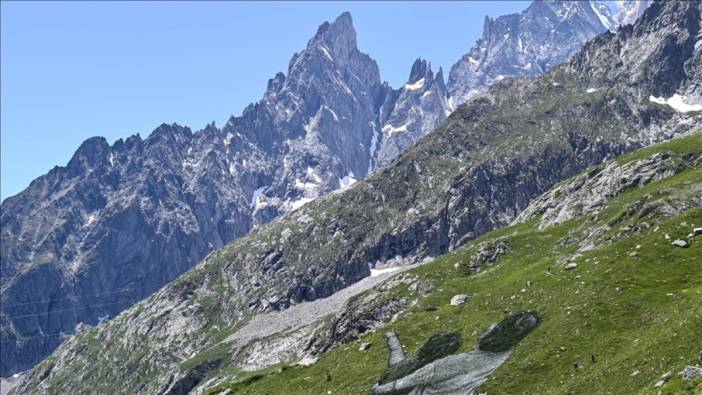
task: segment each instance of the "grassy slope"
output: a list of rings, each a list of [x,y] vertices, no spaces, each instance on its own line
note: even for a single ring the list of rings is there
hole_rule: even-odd
[[[656,200],[689,196],[702,180],[702,168],[698,167],[638,189],[628,190],[610,202],[596,220],[583,217],[538,232],[535,221],[490,232],[466,247],[445,255],[413,272],[433,282],[437,289],[423,298],[404,316],[386,328],[396,330],[408,352],[413,352],[434,332],[446,330],[458,330],[464,337],[463,351],[473,348],[477,337],[488,325],[501,319],[506,313],[534,308],[544,316],[544,323],[517,347],[512,355],[482,388],[492,394],[516,393],[611,393],[615,394],[658,393],[653,384],[667,371],[678,372],[685,364],[695,364],[702,347],[699,330],[702,326],[702,236],[698,236],[687,249],[673,248],[663,236],[684,237],[693,226],[702,226],[702,207],[696,207],[669,219],[655,213],[641,220],[653,225],[649,229],[636,233],[621,231],[622,226],[638,222],[632,220],[621,222],[605,232],[615,238],[613,242],[574,259],[578,266],[574,271],[565,271],[556,263],[572,256],[576,247],[559,246],[557,241],[567,235],[578,236],[593,227],[603,227],[631,204],[649,193]],[[367,393],[385,368],[387,354],[381,330],[325,354],[316,364],[308,367],[288,367],[256,376],[235,379],[218,389],[230,388],[236,393]],[[465,274],[453,266],[457,263],[467,262],[479,242],[505,236],[512,250],[494,266],[477,275]],[[658,151],[671,151],[678,155],[702,153],[702,135],[698,135],[653,147],[619,158],[620,162],[639,159]],[[665,384],[662,393],[702,393],[702,382],[686,383],[676,378]],[[458,292],[473,295],[465,305],[458,307],[448,306],[449,299]],[[359,342],[372,342],[372,347],[366,352],[357,351]],[[409,294],[405,284],[392,292]],[[427,305],[438,305],[437,311],[424,311]],[[595,355],[598,361],[592,364],[591,355]],[[550,265],[553,276],[545,271]]]

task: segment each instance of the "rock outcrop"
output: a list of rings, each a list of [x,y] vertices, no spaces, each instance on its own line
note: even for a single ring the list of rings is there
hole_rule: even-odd
[[[612,160],[592,168],[587,172],[553,189],[533,201],[517,218],[514,222],[525,222],[537,217],[541,217],[539,225],[540,229],[567,221],[578,216],[595,212],[611,198],[630,188],[640,188],[654,181],[669,177],[681,171],[699,165],[702,161],[702,157],[689,156],[682,158],[675,158],[669,153],[660,153],[647,158],[621,164],[616,160]]]

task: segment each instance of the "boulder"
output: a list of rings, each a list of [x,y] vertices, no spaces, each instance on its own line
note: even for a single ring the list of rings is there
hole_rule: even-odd
[[[507,317],[497,324],[492,326],[478,339],[479,350],[497,352],[508,350],[514,346],[540,324],[541,319],[537,312],[533,311],[525,311],[513,314]]]
[[[477,251],[472,255],[468,267],[468,271],[477,272],[483,267],[490,266],[499,260],[503,256],[509,252],[510,247],[505,239],[499,239],[497,240],[491,240],[481,243],[478,247]]]
[[[675,246],[681,248],[685,248],[689,247],[689,242],[683,239],[676,239],[670,244],[673,246]]]
[[[465,294],[458,294],[454,296],[453,296],[450,302],[450,305],[454,306],[458,306],[464,304],[469,297],[469,295]]]
[[[695,366],[689,365],[685,367],[681,373],[682,377],[682,379],[688,381],[692,381],[702,377],[702,368]]]
[[[365,343],[361,343],[359,347],[359,351],[364,351],[368,350],[371,346],[371,343],[367,342],[363,342]]]
[[[576,268],[577,266],[577,264],[575,263],[569,263],[563,268],[566,270],[572,270]]]
[[[702,227],[696,227],[698,228],[694,228],[692,233],[694,233],[692,234],[696,236],[698,235],[702,235]]]

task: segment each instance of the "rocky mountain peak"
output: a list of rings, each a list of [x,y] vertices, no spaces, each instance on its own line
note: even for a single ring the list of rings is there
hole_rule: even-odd
[[[92,137],[84,141],[75,152],[72,158],[69,162],[69,164],[75,162],[83,161],[87,163],[92,163],[103,155],[109,149],[109,145],[106,139],[100,136]]]
[[[409,78],[408,83],[414,83],[427,76],[432,74],[431,71],[431,64],[425,60],[418,57],[413,64],[411,70]]]
[[[450,106],[454,108],[485,89],[493,83],[512,76],[536,76],[561,63],[581,48],[583,44],[595,36],[607,30],[613,30],[616,24],[612,18],[607,7],[593,1],[534,1],[522,12],[498,17],[494,19],[485,17],[482,38],[477,41],[474,47],[455,64],[451,67],[447,85],[450,97]]]
[[[482,35],[482,40],[486,40],[490,37],[492,28],[493,20],[492,18],[486,15],[484,19]]]
[[[351,53],[357,50],[356,32],[353,26],[352,18],[350,12],[345,12],[340,15],[331,23],[325,22],[319,26],[316,34],[309,42],[307,48],[317,48],[328,53],[324,53],[336,61],[342,61],[347,60]]]
[[[443,72],[440,68],[435,76],[431,68],[431,63],[418,57],[412,65],[408,81],[398,90],[393,92],[388,96],[394,101],[386,115],[385,108],[381,108],[381,136],[380,147],[376,154],[375,166],[382,166],[388,163],[400,153],[424,136],[441,122],[449,112],[446,97],[446,89],[443,79]]]

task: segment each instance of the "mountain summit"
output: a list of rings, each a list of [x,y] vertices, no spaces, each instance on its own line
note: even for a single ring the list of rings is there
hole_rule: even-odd
[[[614,29],[616,23],[610,15],[608,7],[594,1],[534,1],[527,9],[519,13],[502,16],[495,19],[485,18],[482,36],[471,50],[451,67],[447,84],[451,106],[454,108],[495,82],[511,76],[536,76],[563,62],[578,50],[586,42],[598,34]]]

